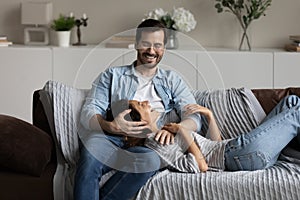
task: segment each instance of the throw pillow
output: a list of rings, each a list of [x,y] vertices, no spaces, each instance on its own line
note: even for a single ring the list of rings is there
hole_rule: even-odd
[[[192,91],[197,103],[210,109],[213,113],[216,119],[217,124],[220,130],[222,138],[225,139],[235,138],[236,137],[243,133],[247,133],[258,125],[258,122],[254,112],[251,106],[251,102],[245,91],[245,88],[229,88],[231,89],[217,90],[208,91],[210,90],[201,91],[197,90]],[[209,128],[207,120],[202,116],[202,135],[206,135]]]
[[[0,167],[15,171],[24,173],[35,176],[40,176],[46,166],[49,162],[51,158],[51,154],[53,146],[52,140],[50,136],[46,133],[40,129],[22,120],[10,116],[4,115],[0,115]]]

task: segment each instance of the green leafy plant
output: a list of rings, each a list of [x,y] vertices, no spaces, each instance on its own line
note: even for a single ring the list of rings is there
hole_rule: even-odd
[[[168,12],[167,14],[161,17],[160,20],[168,29],[176,30],[175,29],[173,26],[175,23],[175,22],[172,18],[172,17]]]
[[[62,14],[60,14],[58,18],[53,20],[52,25],[51,23],[51,28],[56,31],[68,31],[72,29],[75,25],[75,17],[73,16],[66,16]]]
[[[235,15],[238,20],[239,24],[241,25],[243,32],[243,33],[239,47],[240,51],[245,38],[247,41],[247,45],[249,50],[251,50],[251,46],[249,40],[249,38],[247,34],[247,30],[252,21],[255,20],[259,19],[262,15],[265,16],[265,12],[267,8],[271,5],[271,0],[214,0],[216,1],[215,8],[216,8],[218,13],[220,13],[224,11],[226,12],[230,12]]]

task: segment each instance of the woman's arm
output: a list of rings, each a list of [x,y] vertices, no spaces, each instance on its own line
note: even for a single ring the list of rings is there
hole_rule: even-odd
[[[175,134],[181,134],[185,143],[189,146],[187,150],[188,152],[193,154],[195,158],[199,168],[201,172],[205,172],[208,170],[208,166],[206,162],[205,158],[200,149],[195,142],[193,138],[190,134],[190,131],[179,124],[173,123],[168,123],[170,124],[166,124],[163,128],[164,129]]]
[[[216,141],[220,141],[222,140],[219,128],[218,127],[215,119],[212,112],[208,108],[201,106],[197,104],[190,104],[186,106],[185,107],[186,110],[185,114],[190,115],[190,114],[199,113],[205,116],[208,122],[208,124],[209,126],[207,135],[208,134],[210,139]]]

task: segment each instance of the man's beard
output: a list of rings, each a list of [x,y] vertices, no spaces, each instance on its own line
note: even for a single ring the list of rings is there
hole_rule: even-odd
[[[140,63],[144,66],[150,69],[153,68],[155,68],[161,60],[163,58],[158,56],[160,55],[154,54],[156,55],[147,53],[146,52],[141,54],[142,53],[138,52],[138,58]],[[155,56],[153,57],[157,60],[156,61],[155,63],[149,63],[146,61],[145,60],[147,56],[147,55],[151,56]]]

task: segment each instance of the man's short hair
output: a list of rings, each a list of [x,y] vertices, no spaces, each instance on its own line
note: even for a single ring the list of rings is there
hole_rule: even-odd
[[[168,43],[167,42],[167,38],[166,29],[165,25],[161,22],[157,20],[153,19],[147,19],[138,25],[136,32],[136,42],[138,43],[141,38],[142,32],[153,32],[161,30],[163,30],[164,34],[164,44]]]

